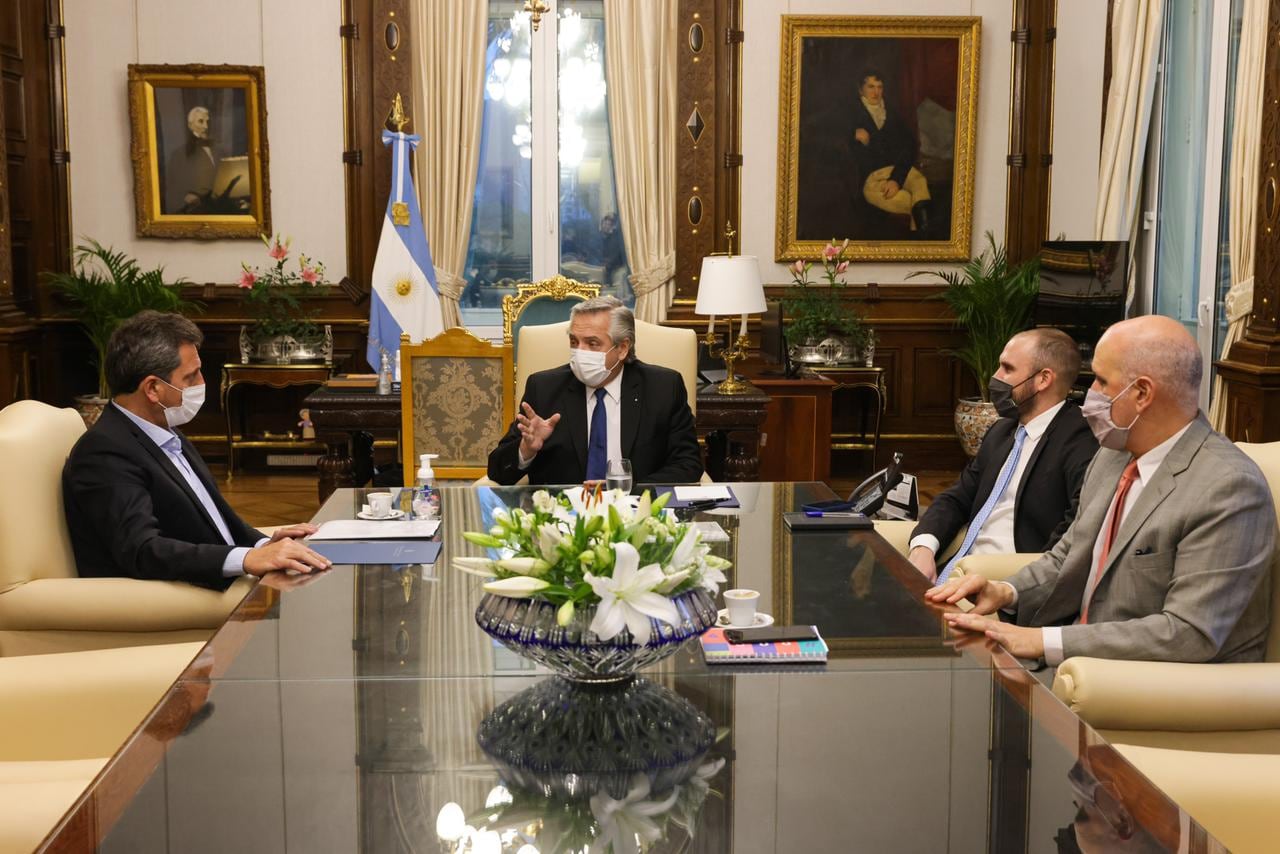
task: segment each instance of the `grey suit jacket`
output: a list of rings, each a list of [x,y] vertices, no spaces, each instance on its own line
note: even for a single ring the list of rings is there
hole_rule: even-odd
[[[1074,625],[1092,566],[1092,551],[1129,453],[1101,449],[1086,473],[1074,522],[1051,551],[1008,579],[1018,592],[1017,622],[1026,626],[1061,626],[1064,656],[1197,662],[1262,660],[1269,625],[1271,566],[1276,540],[1276,518],[1270,489],[1257,466],[1199,415],[1170,451],[1123,520],[1109,554],[1106,568],[1091,601],[1089,625]]]

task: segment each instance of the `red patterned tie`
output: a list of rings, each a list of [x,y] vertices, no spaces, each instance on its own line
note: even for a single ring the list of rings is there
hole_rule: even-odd
[[[1089,597],[1090,601],[1101,578],[1112,545],[1122,521],[1125,501],[1132,484],[1137,477],[1137,461],[1133,458],[1124,469],[1117,485],[1112,515],[1104,537],[1097,564],[1094,571]],[[1089,603],[1086,602],[1080,620],[1081,624],[1087,624]]]

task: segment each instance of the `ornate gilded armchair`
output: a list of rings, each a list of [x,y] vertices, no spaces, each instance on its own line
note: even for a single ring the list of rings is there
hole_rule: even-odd
[[[460,328],[454,328],[419,344],[411,344],[404,335],[401,342],[402,402],[402,438],[405,485],[412,485],[420,454],[431,453],[440,454],[434,465],[437,477],[473,479],[486,473],[488,455],[514,417],[512,348],[508,345],[495,346]]]
[[[533,283],[518,283],[516,295],[504,295],[502,304],[503,322],[503,342],[513,348],[513,359],[518,365],[518,353],[519,329],[525,326],[543,325],[567,321],[574,303],[599,296],[601,286],[597,284],[587,284],[561,275]]]

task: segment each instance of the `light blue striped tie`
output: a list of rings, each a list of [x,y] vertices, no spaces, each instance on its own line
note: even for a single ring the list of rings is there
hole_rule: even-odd
[[[937,583],[940,584],[947,580],[956,563],[969,552],[994,508],[1007,488],[1017,465],[1027,433],[1025,427],[1020,425],[1017,429],[1013,446],[1000,472],[989,496],[977,515],[972,521],[960,548],[938,576]]]

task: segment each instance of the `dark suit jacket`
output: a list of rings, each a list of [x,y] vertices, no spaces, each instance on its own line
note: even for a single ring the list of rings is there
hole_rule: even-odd
[[[635,483],[681,484],[698,482],[703,470],[692,413],[689,407],[683,379],[677,371],[636,361],[626,365],[622,375],[621,398],[621,454],[631,461]],[[574,376],[568,365],[532,374],[527,381],[523,400],[543,419],[560,412],[561,418],[553,433],[526,470],[519,469],[518,448],[521,436],[515,422],[488,458],[488,477],[499,484],[514,484],[527,473],[531,484],[581,484],[585,478],[588,446],[586,387]]]
[[[1073,517],[1084,475],[1099,446],[1078,407],[1068,401],[1051,421],[1035,448],[1025,468],[1015,501],[1014,522],[1014,545],[1017,552],[1043,552],[1052,547],[1067,529]],[[959,481],[936,498],[913,531],[912,537],[927,533],[936,536],[944,550],[959,531],[975,517],[991,493],[1001,469],[1012,447],[1018,422],[1015,418],[1002,418],[989,429],[976,455],[963,470]]]
[[[916,159],[916,140],[910,129],[902,119],[896,116],[892,108],[886,105],[886,118],[883,126],[878,128],[874,120],[860,98],[855,97],[853,105],[853,134],[859,129],[866,130],[870,138],[869,144],[865,145],[851,137],[850,146],[862,170],[861,180],[865,180],[870,173],[886,166],[894,167],[889,178],[901,186]]]
[[[1017,622],[1033,626],[1062,626],[1063,655],[1119,659],[1200,662],[1259,661],[1263,658],[1270,622],[1271,599],[1270,570],[1276,543],[1276,518],[1271,491],[1259,467],[1223,435],[1214,432],[1201,414],[1174,445],[1123,518],[1090,604],[1088,625],[1076,625],[1086,584],[1094,570],[1092,553],[1124,468],[1132,456],[1126,452],[1100,450],[1086,474],[1076,518],[1055,548],[1008,579],[1018,592]]]
[[[113,405],[108,405],[97,423],[79,439],[62,470],[64,507],[79,573],[83,577],[125,577],[184,581],[222,590],[233,580],[222,575],[222,566],[230,550],[183,475],[151,438]],[[210,473],[196,449],[180,434],[184,455],[211,496],[237,546],[253,546],[264,536],[241,520],[221,496]]]

